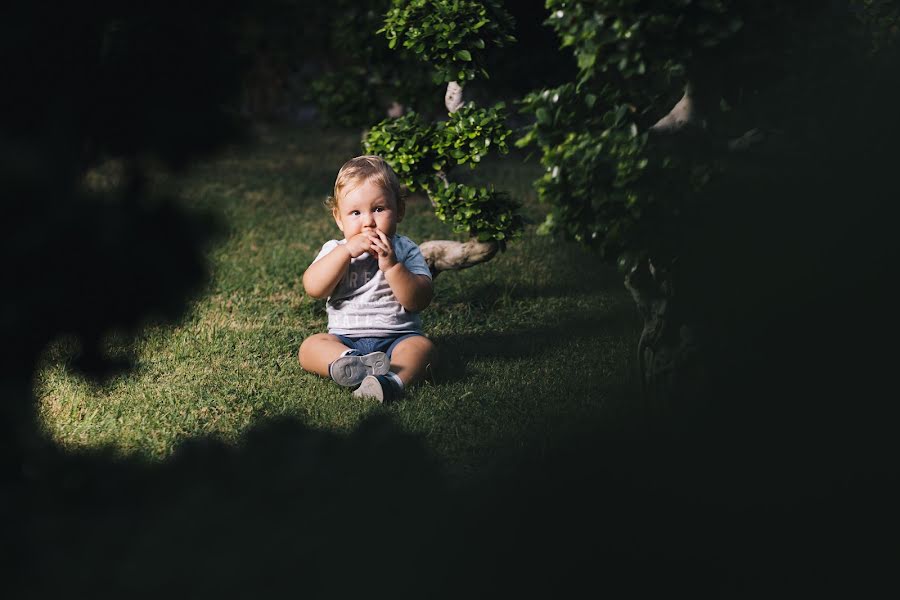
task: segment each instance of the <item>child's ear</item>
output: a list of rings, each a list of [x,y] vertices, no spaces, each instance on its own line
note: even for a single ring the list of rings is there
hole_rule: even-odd
[[[337,204],[332,209],[332,215],[334,219],[336,224],[341,232],[345,231],[344,230],[342,222],[340,218],[340,215]]]

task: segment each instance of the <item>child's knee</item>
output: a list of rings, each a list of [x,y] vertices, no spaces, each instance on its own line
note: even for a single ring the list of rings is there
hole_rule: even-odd
[[[304,356],[308,353],[310,340],[312,339],[311,337],[305,339],[301,344],[298,349],[297,357],[300,365],[304,367]]]
[[[302,367],[307,368],[308,361],[307,359],[310,352],[314,350],[315,347],[323,341],[332,339],[334,336],[324,333],[318,333],[310,336],[302,342],[298,350],[298,361]]]
[[[432,341],[427,338],[422,337],[424,341],[423,346],[423,354],[426,359],[426,362],[430,365],[437,362],[438,356],[438,348]]]
[[[415,357],[424,364],[436,362],[437,349],[433,342],[424,336],[415,336],[407,339],[400,343],[395,351],[399,350],[404,354]]]

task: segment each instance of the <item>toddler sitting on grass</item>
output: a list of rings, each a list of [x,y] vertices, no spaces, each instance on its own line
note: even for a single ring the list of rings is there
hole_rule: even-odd
[[[306,293],[317,299],[327,298],[328,333],[315,334],[304,340],[299,349],[299,364],[307,371],[331,378],[340,385],[357,388],[352,395],[388,402],[398,399],[408,387],[422,378],[437,353],[433,343],[421,333],[420,311],[427,307],[433,296],[431,273],[417,245],[407,237],[396,234],[397,225],[404,217],[405,203],[397,176],[384,160],[376,156],[359,156],[344,164],[337,175],[333,195],[328,200],[332,215],[345,239],[327,241],[302,277]]]

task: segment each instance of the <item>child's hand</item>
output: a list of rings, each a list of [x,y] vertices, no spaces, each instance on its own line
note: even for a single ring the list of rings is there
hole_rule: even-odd
[[[382,272],[386,271],[398,263],[390,239],[380,230],[376,229],[377,239],[373,238],[371,244],[372,251],[377,255],[379,268]]]
[[[372,235],[366,232],[361,232],[358,234],[353,236],[347,240],[345,247],[349,252],[352,258],[356,258],[363,254],[372,250]]]

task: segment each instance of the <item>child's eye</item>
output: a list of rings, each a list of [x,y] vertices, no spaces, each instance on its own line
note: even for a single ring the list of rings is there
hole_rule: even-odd
[[[385,210],[384,207],[376,207],[375,211],[378,212],[383,212]]]
[[[353,211],[351,211],[351,215],[355,216],[359,216],[360,212],[361,211],[355,210]]]

